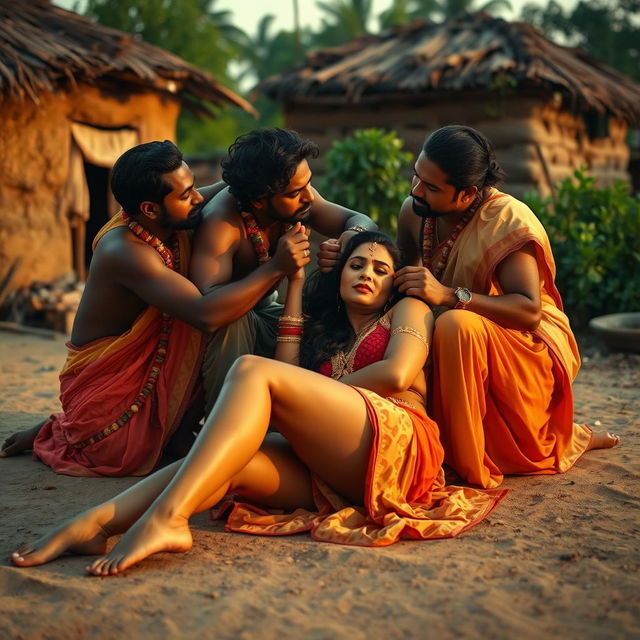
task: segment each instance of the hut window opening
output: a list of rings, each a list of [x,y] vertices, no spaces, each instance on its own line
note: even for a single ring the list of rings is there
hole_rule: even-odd
[[[609,128],[609,118],[593,112],[588,112],[583,115],[586,127],[587,134],[590,139],[609,137],[610,133]]]

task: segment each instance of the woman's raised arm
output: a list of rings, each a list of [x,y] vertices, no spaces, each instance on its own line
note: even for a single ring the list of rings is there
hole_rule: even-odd
[[[425,365],[428,356],[434,322],[432,313],[428,306],[420,300],[412,298],[404,298],[393,307],[391,321],[391,337],[383,359],[341,378],[341,382],[369,389],[383,396],[401,392],[409,388]]]
[[[300,268],[288,281],[286,297],[283,313],[278,323],[278,334],[275,352],[275,359],[290,364],[299,365],[299,355],[303,326],[302,301],[302,293],[304,282],[304,268]]]

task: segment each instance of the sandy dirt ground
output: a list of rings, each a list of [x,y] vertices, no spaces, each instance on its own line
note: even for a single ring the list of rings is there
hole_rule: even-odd
[[[186,555],[159,554],[116,578],[85,577],[85,558],[68,556],[42,567],[18,570],[5,560],[20,541],[33,540],[61,520],[128,487],[135,479],[83,479],[59,476],[26,455],[0,461],[0,555],[0,639],[236,638],[240,639],[303,638],[315,639],[462,638],[543,638],[619,639],[640,637],[640,534],[639,500],[640,423],[640,356],[602,355],[592,350],[575,385],[577,419],[620,433],[623,445],[613,450],[590,452],[565,475],[507,478],[508,496],[484,522],[455,539],[426,542],[403,542],[380,550],[315,543],[307,536],[272,538],[225,533],[222,524],[203,514],[193,519],[194,549]],[[58,407],[57,372],[65,357],[64,341],[0,332],[0,438],[33,424]]]

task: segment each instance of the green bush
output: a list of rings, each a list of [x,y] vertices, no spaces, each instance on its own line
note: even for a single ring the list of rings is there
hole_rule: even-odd
[[[640,311],[640,195],[630,196],[627,183],[619,182],[609,188],[596,188],[593,180],[583,169],[574,172],[575,180],[566,179],[560,183],[555,198],[542,199],[535,193],[528,193],[524,200],[538,216],[546,229],[552,245],[557,268],[556,282],[564,301],[566,311],[575,327],[584,327],[590,318],[603,314],[630,311]]]
[[[339,141],[335,141],[326,156],[326,170],[321,191],[325,197],[342,205],[367,214],[386,232],[394,235],[397,227],[397,216],[400,206],[410,191],[410,182],[402,175],[408,173],[412,154],[402,150],[403,143],[393,131],[387,132],[382,129],[374,128],[354,131],[353,136]]]

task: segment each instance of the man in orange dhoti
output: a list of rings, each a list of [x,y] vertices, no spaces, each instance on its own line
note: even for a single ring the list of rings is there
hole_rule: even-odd
[[[566,471],[590,448],[615,446],[619,439],[607,433],[595,434],[586,426],[574,424],[572,384],[580,365],[578,349],[554,282],[555,266],[547,234],[528,206],[494,188],[504,175],[495,158],[491,144],[482,134],[466,126],[448,126],[429,136],[416,162],[411,194],[402,207],[399,220],[398,241],[410,266],[399,271],[395,279],[399,290],[440,308],[434,334],[432,414],[439,425],[447,463],[467,482],[484,487],[498,487],[505,474],[548,474]]]
[[[190,261],[190,239],[185,231],[199,224],[204,196],[195,189],[193,176],[174,143],[167,141],[138,145],[121,156],[113,168],[111,189],[123,209],[97,234],[88,280],[81,300],[68,347],[68,357],[60,376],[62,412],[30,429],[15,434],[5,441],[0,454],[2,458],[29,449],[56,472],[79,476],[145,475],[153,470],[170,438],[180,429],[188,436],[203,413],[193,404],[204,343],[203,331],[215,330],[219,302],[211,295],[203,295],[186,276]],[[294,272],[308,262],[308,242],[305,234],[289,232],[278,255],[283,276],[287,268]]]

